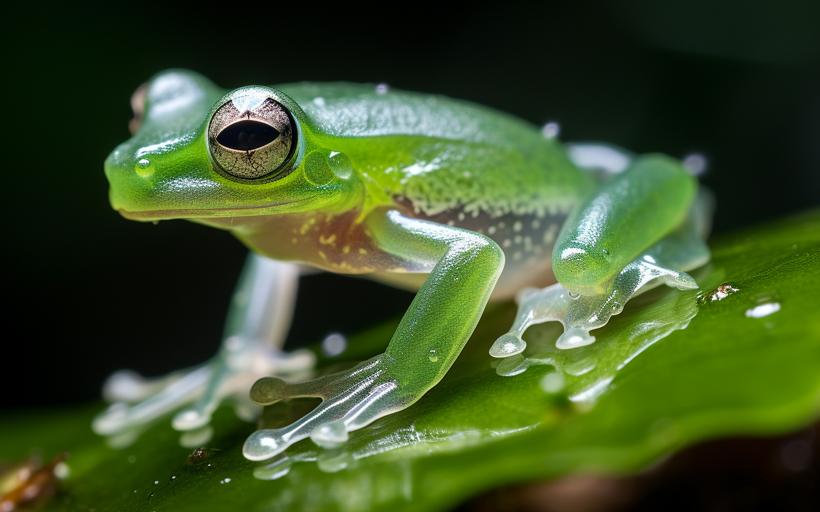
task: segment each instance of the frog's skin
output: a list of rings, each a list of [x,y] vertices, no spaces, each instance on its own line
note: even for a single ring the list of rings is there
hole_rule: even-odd
[[[511,331],[496,342],[490,353],[497,358],[519,354],[526,347],[520,336],[528,324],[554,319],[564,322],[565,332],[557,344],[564,349],[593,342],[588,330],[602,326],[640,288],[650,282],[695,289],[697,283],[683,271],[702,265],[710,256],[703,238],[708,208],[698,198],[696,181],[677,160],[658,154],[635,157],[606,146],[580,145],[569,149],[526,122],[488,108],[448,98],[346,83],[298,83],[224,91],[197,73],[170,70],[156,76],[135,95],[138,131],[105,160],[112,206],[127,218],[143,221],[182,218],[230,231],[254,252],[236,290],[220,353],[206,365],[150,382],[128,373],[115,374],[105,387],[108,398],[122,403],[97,417],[94,429],[107,435],[122,432],[193,402],[174,417],[174,427],[185,430],[206,426],[214,409],[228,396],[241,401],[253,381],[270,374],[296,379],[313,364],[305,353],[287,354],[279,350],[288,328],[300,264],[338,273],[369,274],[388,283],[419,289],[384,353],[350,370],[291,385],[275,377],[262,378],[252,386],[250,397],[259,406],[302,395],[323,398],[321,405],[289,427],[254,432],[243,450],[249,459],[266,459],[306,436],[325,446],[345,441],[349,432],[414,403],[444,376],[468,340],[489,298],[508,298],[527,287],[558,283],[543,290],[522,291],[518,317]]]

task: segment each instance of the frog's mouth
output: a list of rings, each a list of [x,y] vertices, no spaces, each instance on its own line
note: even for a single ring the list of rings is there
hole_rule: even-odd
[[[144,221],[146,222],[163,220],[232,217],[242,217],[284,213],[275,209],[279,207],[310,200],[313,196],[303,199],[273,203],[256,206],[242,206],[222,208],[190,209],[171,209],[136,211],[130,211],[120,207],[116,209],[122,216],[130,220]]]

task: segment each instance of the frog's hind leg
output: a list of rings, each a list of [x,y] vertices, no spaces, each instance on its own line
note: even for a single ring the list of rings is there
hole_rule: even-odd
[[[294,265],[278,262],[252,254],[248,260],[233,297],[219,353],[208,363],[156,379],[145,379],[130,371],[117,372],[110,377],[104,388],[104,397],[115,404],[94,420],[94,431],[104,435],[114,435],[152,422],[158,418],[188,404],[193,404],[173,417],[173,426],[179,430],[191,430],[206,425],[215,409],[227,398],[232,398],[238,414],[247,419],[260,409],[250,403],[247,392],[256,379],[269,374],[288,375],[303,373],[314,365],[313,353],[302,351],[287,354],[280,350],[288,329],[293,308],[299,271]]]
[[[558,348],[567,349],[591,344],[596,340],[589,332],[605,325],[613,315],[620,313],[628,300],[634,295],[661,284],[683,289],[696,289],[698,284],[685,272],[703,265],[711,256],[704,240],[708,233],[713,201],[709,192],[702,189],[695,198],[683,223],[675,230],[650,247],[629,263],[614,277],[602,284],[592,293],[572,293],[563,285],[559,283],[540,290],[532,289],[523,290],[518,296],[519,308],[514,324],[508,333],[500,337],[491,348],[490,354],[495,357],[507,357],[521,353],[527,345],[522,338],[524,332],[530,325],[551,321],[560,321],[564,327],[564,332],[557,341]]]

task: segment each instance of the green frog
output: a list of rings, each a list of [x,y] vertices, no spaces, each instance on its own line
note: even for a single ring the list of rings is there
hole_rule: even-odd
[[[243,446],[247,459],[266,460],[307,436],[321,446],[338,446],[354,430],[413,404],[442,379],[469,339],[488,301],[518,297],[519,310],[513,327],[495,342],[489,354],[497,359],[518,355],[527,347],[520,335],[533,323],[556,319],[565,325],[557,347],[569,349],[594,342],[590,331],[604,325],[634,294],[660,282],[685,290],[698,287],[686,272],[709,261],[705,238],[709,216],[709,199],[681,161],[657,153],[638,156],[603,144],[562,145],[553,124],[541,129],[511,115],[461,100],[397,90],[383,85],[307,82],[223,90],[198,73],[173,69],[157,75],[134,94],[133,137],[115,149],[105,162],[112,206],[126,218],[141,221],[184,219],[229,231],[252,251],[234,295],[220,352],[204,365],[150,381],[131,373],[119,372],[106,382],[106,397],[118,403],[94,420],[96,432],[113,435],[178,410],[171,424],[180,431],[203,428],[221,402],[232,398],[245,418],[259,412],[247,400],[262,406],[295,397],[320,397],[321,404],[290,426],[255,431]],[[308,380],[301,378],[314,364],[310,353],[281,351],[289,327],[299,272],[307,267],[345,274],[366,274],[389,284],[418,291],[383,353],[348,370]]]

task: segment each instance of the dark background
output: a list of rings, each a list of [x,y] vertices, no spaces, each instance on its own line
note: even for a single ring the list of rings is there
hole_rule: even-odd
[[[681,157],[694,151],[706,155],[711,166],[703,180],[719,197],[714,232],[725,232],[803,210],[818,205],[820,143],[820,3],[812,1],[615,1],[600,3],[570,0],[533,6],[505,1],[488,10],[465,3],[461,10],[448,11],[440,4],[400,3],[401,10],[355,9],[351,3],[332,11],[313,3],[228,3],[217,9],[127,4],[92,10],[38,3],[28,10],[3,7],[2,62],[3,249],[2,284],[5,298],[0,359],[0,409],[97,400],[104,377],[124,366],[153,376],[200,362],[215,353],[230,294],[246,250],[227,233],[181,221],[145,224],[124,220],[109,208],[102,166],[107,153],[128,137],[129,94],[154,73],[173,66],[196,69],[225,87],[305,80],[341,80],[388,83],[392,87],[459,97],[507,111],[539,125],[551,120],[561,123],[563,141],[604,140],[638,152],[659,151]],[[403,310],[412,296],[363,280],[323,275],[304,278],[291,341],[311,343],[334,331],[349,332]]]

